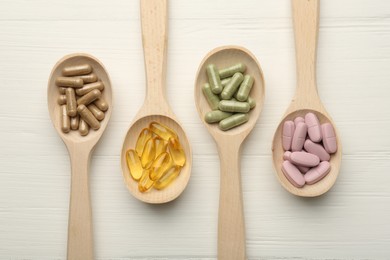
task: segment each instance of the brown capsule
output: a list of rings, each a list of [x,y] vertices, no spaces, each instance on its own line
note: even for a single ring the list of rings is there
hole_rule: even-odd
[[[55,82],[57,86],[61,87],[65,87],[80,88],[83,86],[83,80],[79,78],[63,77],[58,77]]]
[[[77,65],[66,67],[62,70],[62,75],[65,76],[73,76],[84,75],[88,74],[92,72],[92,67],[88,64],[79,64],[81,65]]]
[[[99,90],[95,89],[81,97],[77,100],[77,104],[80,105],[87,105],[91,103],[97,99],[101,97],[101,92]]]
[[[58,100],[57,98],[57,102],[59,105],[63,105],[66,104],[66,95],[59,95]]]
[[[66,105],[62,105],[60,108],[61,127],[62,132],[67,133],[70,131],[70,119],[68,115],[67,114],[67,110]]]
[[[82,79],[84,84],[88,83],[92,83],[97,81],[98,79],[97,75],[93,73],[86,75],[75,76],[76,78],[80,78]]]
[[[95,101],[94,102],[95,105],[102,111],[107,111],[109,107],[108,103],[102,98],[100,98]]]
[[[66,104],[67,108],[68,116],[73,117],[77,115],[77,104],[76,99],[75,92],[73,88],[67,88],[66,91]]]
[[[89,104],[87,107],[91,112],[94,116],[94,117],[100,121],[104,119],[105,115],[105,113],[100,110],[97,106],[93,104]]]
[[[84,105],[79,105],[77,109],[77,110],[81,117],[92,129],[96,130],[100,128],[100,124],[98,120],[94,117],[90,110]]]
[[[73,130],[77,130],[79,127],[79,115],[77,115],[75,116],[70,118],[70,128]]]
[[[82,119],[80,119],[79,126],[79,132],[81,136],[86,136],[89,132],[89,127],[87,123]]]
[[[63,95],[65,95],[66,89],[65,87],[59,87],[59,93]]]
[[[92,91],[93,90],[97,89],[101,91],[104,89],[104,86],[102,82],[101,81],[97,81],[99,82],[96,82],[84,85],[82,88],[76,89],[76,94],[80,96],[84,95]]]

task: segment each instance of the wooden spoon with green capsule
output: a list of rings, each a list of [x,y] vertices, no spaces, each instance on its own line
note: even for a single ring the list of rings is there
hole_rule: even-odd
[[[220,158],[220,193],[219,214],[218,237],[218,259],[225,260],[240,260],[246,258],[245,247],[245,233],[240,171],[240,154],[243,142],[254,127],[262,109],[264,97],[264,82],[262,70],[256,58],[246,48],[235,46],[226,46],[215,49],[208,53],[201,63],[197,73],[194,93],[196,106],[200,117],[207,129],[213,137],[217,144]],[[205,116],[211,109],[202,92],[202,86],[208,82],[206,67],[210,64],[215,64],[217,68],[224,68],[238,63],[244,63],[247,67],[245,73],[254,76],[254,83],[250,95],[256,101],[256,105],[249,113],[249,119],[246,123],[226,131],[223,131],[218,127],[218,123],[210,124],[205,121]]]

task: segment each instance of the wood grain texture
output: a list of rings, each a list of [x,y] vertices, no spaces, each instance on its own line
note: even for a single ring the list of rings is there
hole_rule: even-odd
[[[46,97],[47,80],[54,63],[66,54],[74,52],[88,52],[100,59],[111,75],[115,105],[109,124],[91,158],[90,174],[95,253],[96,259],[192,259],[216,259],[219,185],[219,160],[215,144],[197,115],[193,94],[195,75],[202,58],[214,47],[229,44],[241,45],[251,50],[260,61],[264,73],[267,91],[262,114],[242,149],[241,170],[248,259],[382,259],[388,259],[390,254],[389,203],[390,138],[386,138],[390,130],[390,74],[390,2],[385,0],[322,0],[317,57],[317,77],[318,91],[324,105],[336,124],[343,143],[343,158],[339,176],[332,190],[323,196],[309,200],[291,195],[280,186],[273,172],[271,149],[272,138],[278,123],[294,95],[296,80],[295,53],[290,1],[281,0],[207,1],[170,0],[169,5],[169,32],[167,74],[167,100],[183,126],[192,145],[193,163],[191,179],[186,189],[178,199],[165,205],[148,205],[132,198],[123,182],[120,164],[120,148],[129,125],[143,103],[146,85],[142,46],[139,1],[104,0],[66,1],[52,1],[2,0],[0,4],[0,77],[1,81],[0,114],[0,259],[32,259],[37,260],[66,259],[66,249],[71,167],[68,154],[49,119]]]

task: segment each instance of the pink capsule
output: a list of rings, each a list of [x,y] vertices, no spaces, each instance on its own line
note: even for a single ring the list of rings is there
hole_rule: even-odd
[[[327,152],[331,154],[336,152],[337,150],[337,142],[335,132],[333,126],[329,123],[324,123],[326,124],[322,124],[323,142],[324,147],[326,151]]]
[[[284,161],[285,160],[289,160],[291,153],[290,151],[286,151],[283,156]]]
[[[304,123],[305,121],[303,117],[296,117],[294,120],[295,126],[297,126],[299,122],[300,122]]]
[[[305,116],[305,123],[307,124],[308,128],[308,134],[310,139],[314,142],[319,142],[322,140],[321,127],[319,121],[317,117],[314,113],[307,113]]]
[[[330,156],[323,147],[322,145],[313,142],[309,139],[307,139],[304,144],[304,147],[307,152],[317,155],[321,161],[328,161],[330,160]]]
[[[330,163],[327,161],[323,161],[316,167],[311,169],[305,174],[304,178],[306,183],[309,184],[313,184],[319,181],[325,177],[330,171]]]
[[[302,166],[296,165],[296,166],[301,173],[303,174],[308,172],[311,168],[309,167]]]
[[[292,151],[301,151],[303,147],[306,138],[307,132],[307,125],[304,123],[300,122],[296,127],[292,140],[291,147]]]
[[[284,161],[282,167],[282,171],[291,184],[299,188],[304,186],[305,182],[305,180],[303,176],[299,170],[292,164],[288,161]]]
[[[310,153],[304,152],[293,152],[290,156],[290,162],[291,162],[296,165],[307,167],[313,167],[317,166],[320,162],[320,160],[318,156]]]
[[[291,144],[295,129],[295,126],[293,121],[285,121],[283,127],[282,142],[283,148],[285,151],[290,150],[291,146]]]

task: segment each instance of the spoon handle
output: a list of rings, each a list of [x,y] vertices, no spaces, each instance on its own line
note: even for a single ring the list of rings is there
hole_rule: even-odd
[[[236,142],[233,140],[225,140],[225,142],[219,144],[220,168],[220,190],[219,209],[218,232],[218,259],[223,260],[239,260],[246,259],[245,244],[245,228],[244,221],[243,204],[241,187],[240,164],[239,160],[240,156],[240,143]]]
[[[73,146],[69,151],[70,155],[72,172],[71,177],[71,190],[69,214],[68,237],[67,260],[93,260],[93,248],[92,225],[92,217],[90,200],[88,171],[91,151],[89,148],[82,146]]]
[[[319,20],[319,0],[292,0],[292,8],[295,42],[297,69],[297,86],[296,97],[302,98],[306,97],[310,99],[314,97],[318,97],[316,86],[316,58],[317,44]]]
[[[140,0],[141,10],[141,19],[142,35],[146,75],[147,85],[146,102],[155,105],[165,100],[166,61],[167,45],[167,32],[168,28],[167,23],[167,0]]]

